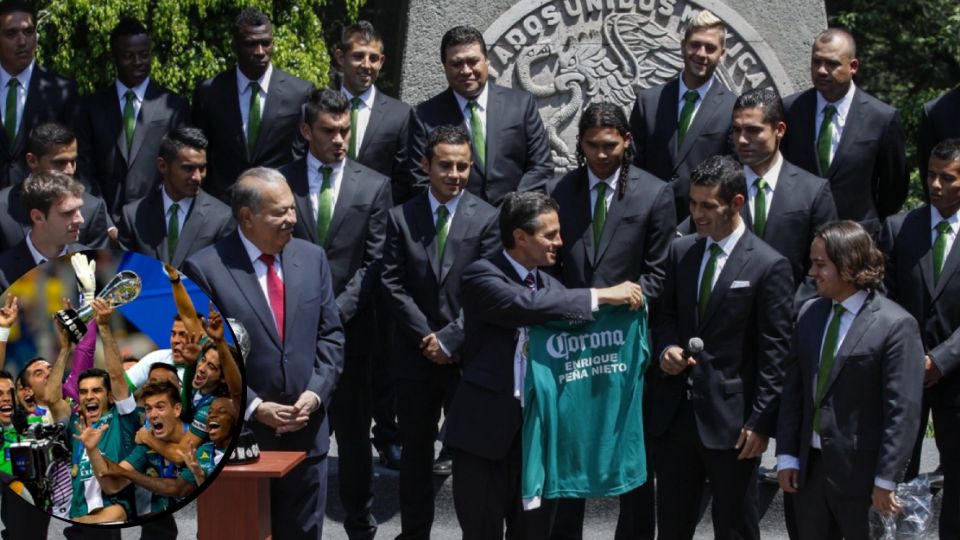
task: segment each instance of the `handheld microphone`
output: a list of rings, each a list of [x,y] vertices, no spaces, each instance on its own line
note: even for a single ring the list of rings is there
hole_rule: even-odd
[[[693,337],[689,339],[687,346],[683,351],[682,356],[685,359],[689,359],[689,358],[702,352],[704,348],[704,344],[701,338],[697,337]]]

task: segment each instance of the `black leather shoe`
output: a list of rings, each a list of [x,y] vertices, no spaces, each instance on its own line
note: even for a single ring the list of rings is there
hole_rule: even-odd
[[[435,461],[433,465],[433,474],[440,476],[448,476],[452,474],[452,456],[446,448],[443,448]]]
[[[400,470],[401,448],[398,444],[389,444],[382,448],[378,448],[379,458],[380,464],[389,469],[396,470]]]

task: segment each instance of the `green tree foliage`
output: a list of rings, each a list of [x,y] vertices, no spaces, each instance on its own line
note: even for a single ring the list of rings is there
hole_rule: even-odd
[[[960,2],[954,0],[826,0],[830,25],[844,27],[851,31],[857,40],[860,70],[856,78],[858,85],[900,110],[907,134],[907,147],[908,157],[913,168],[909,206],[915,206],[920,203],[921,186],[916,171],[916,142],[917,128],[923,103],[956,86],[960,81]]]
[[[322,24],[326,0],[41,0],[37,2],[39,39],[38,56],[43,64],[77,80],[81,93],[89,93],[110,83],[115,76],[109,55],[109,33],[123,16],[140,18],[151,32],[154,54],[152,77],[160,83],[183,95],[190,96],[194,87],[201,81],[223,70],[235,62],[231,44],[231,23],[243,7],[255,7],[267,14],[274,23],[274,65],[321,86],[329,80],[330,58]],[[364,0],[346,0],[347,15],[355,19]]]

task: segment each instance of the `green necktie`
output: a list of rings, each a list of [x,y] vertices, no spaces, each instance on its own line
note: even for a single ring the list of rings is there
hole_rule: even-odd
[[[12,144],[16,137],[17,131],[17,113],[19,80],[16,78],[11,78],[8,82],[7,86],[8,88],[4,118],[4,127],[6,132],[7,140]]]
[[[594,208],[593,219],[594,250],[596,254],[599,247],[601,237],[607,214],[607,209],[605,197],[605,192],[608,185],[602,181],[596,184],[595,188],[597,192],[597,197]]]
[[[948,233],[950,229],[949,223],[943,219],[936,227],[938,234],[934,243],[933,250],[934,276],[934,282],[936,283],[940,276],[945,260],[947,249]]]
[[[820,410],[829,377],[833,367],[838,343],[840,326],[843,313],[846,311],[842,304],[836,304],[834,307],[834,315],[828,328],[821,352],[817,383],[817,390],[815,403],[814,424],[814,431],[819,434],[820,432]]]
[[[358,96],[351,99],[351,112],[350,114],[351,130],[348,149],[348,155],[350,159],[356,159],[357,151],[358,116],[359,108],[362,101]]]
[[[757,191],[754,202],[754,211],[753,228],[755,235],[762,239],[764,234],[767,217],[767,206],[765,188],[767,184],[764,179],[759,177],[754,181]]]
[[[329,229],[333,208],[333,190],[330,184],[330,179],[332,172],[332,168],[324,166],[320,168],[323,180],[318,199],[317,228],[318,243],[322,246],[326,243],[327,236]]]
[[[722,249],[717,243],[713,243],[709,248],[711,253],[702,276],[699,288],[699,298],[698,307],[699,317],[703,319],[713,287],[713,281],[716,270],[718,257],[722,253]]]
[[[125,102],[123,113],[123,122],[127,148],[129,149],[133,139],[135,128],[136,116],[134,102],[135,104],[135,95],[133,91],[129,90],[124,94]]]
[[[830,166],[831,162],[830,152],[831,148],[833,133],[833,118],[836,112],[836,108],[832,105],[826,105],[823,110],[824,117],[819,130],[817,145],[818,158],[821,176],[825,176]]]
[[[261,109],[259,96],[260,86],[257,82],[251,81],[248,87],[251,93],[247,127],[247,142],[248,156],[252,159],[260,129],[261,117]]]
[[[685,102],[680,115],[678,130],[677,148],[679,149],[682,145],[690,125],[693,114],[695,109],[695,105],[700,96],[698,92],[693,90],[688,90],[683,97]]]
[[[168,211],[169,216],[168,219],[167,238],[168,250],[168,257],[172,260],[175,252],[178,240],[180,227],[179,222],[179,207],[178,203],[173,203]]]
[[[440,205],[437,209],[436,234],[438,259],[442,260],[449,229],[449,211],[445,205]]]
[[[475,161],[477,162],[481,169],[485,167],[485,141],[483,123],[481,118],[478,104],[474,101],[469,101],[468,106],[471,112],[471,136],[475,149],[477,153]]]

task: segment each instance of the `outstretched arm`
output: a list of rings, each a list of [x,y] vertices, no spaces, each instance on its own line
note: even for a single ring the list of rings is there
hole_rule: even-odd
[[[171,288],[175,304],[179,315],[184,324],[187,334],[192,333],[198,335],[202,335],[202,324],[196,314],[196,310],[182,282],[179,272],[173,267],[168,264],[164,263],[164,270],[170,279]]]
[[[70,406],[64,398],[62,384],[66,364],[72,345],[66,330],[54,321],[54,325],[57,330],[60,349],[58,356],[53,365],[44,390],[44,400],[48,405],[55,421],[66,420],[70,415]],[[70,308],[69,300],[64,299],[64,308]]]
[[[110,376],[114,400],[121,401],[127,399],[130,393],[124,374],[119,349],[113,336],[109,323],[115,309],[105,300],[100,298],[95,298],[91,304],[96,314],[96,323],[103,343],[107,371]]]
[[[18,313],[17,297],[7,294],[3,307],[0,310],[0,370],[4,369],[7,342],[11,328],[16,321]]]

